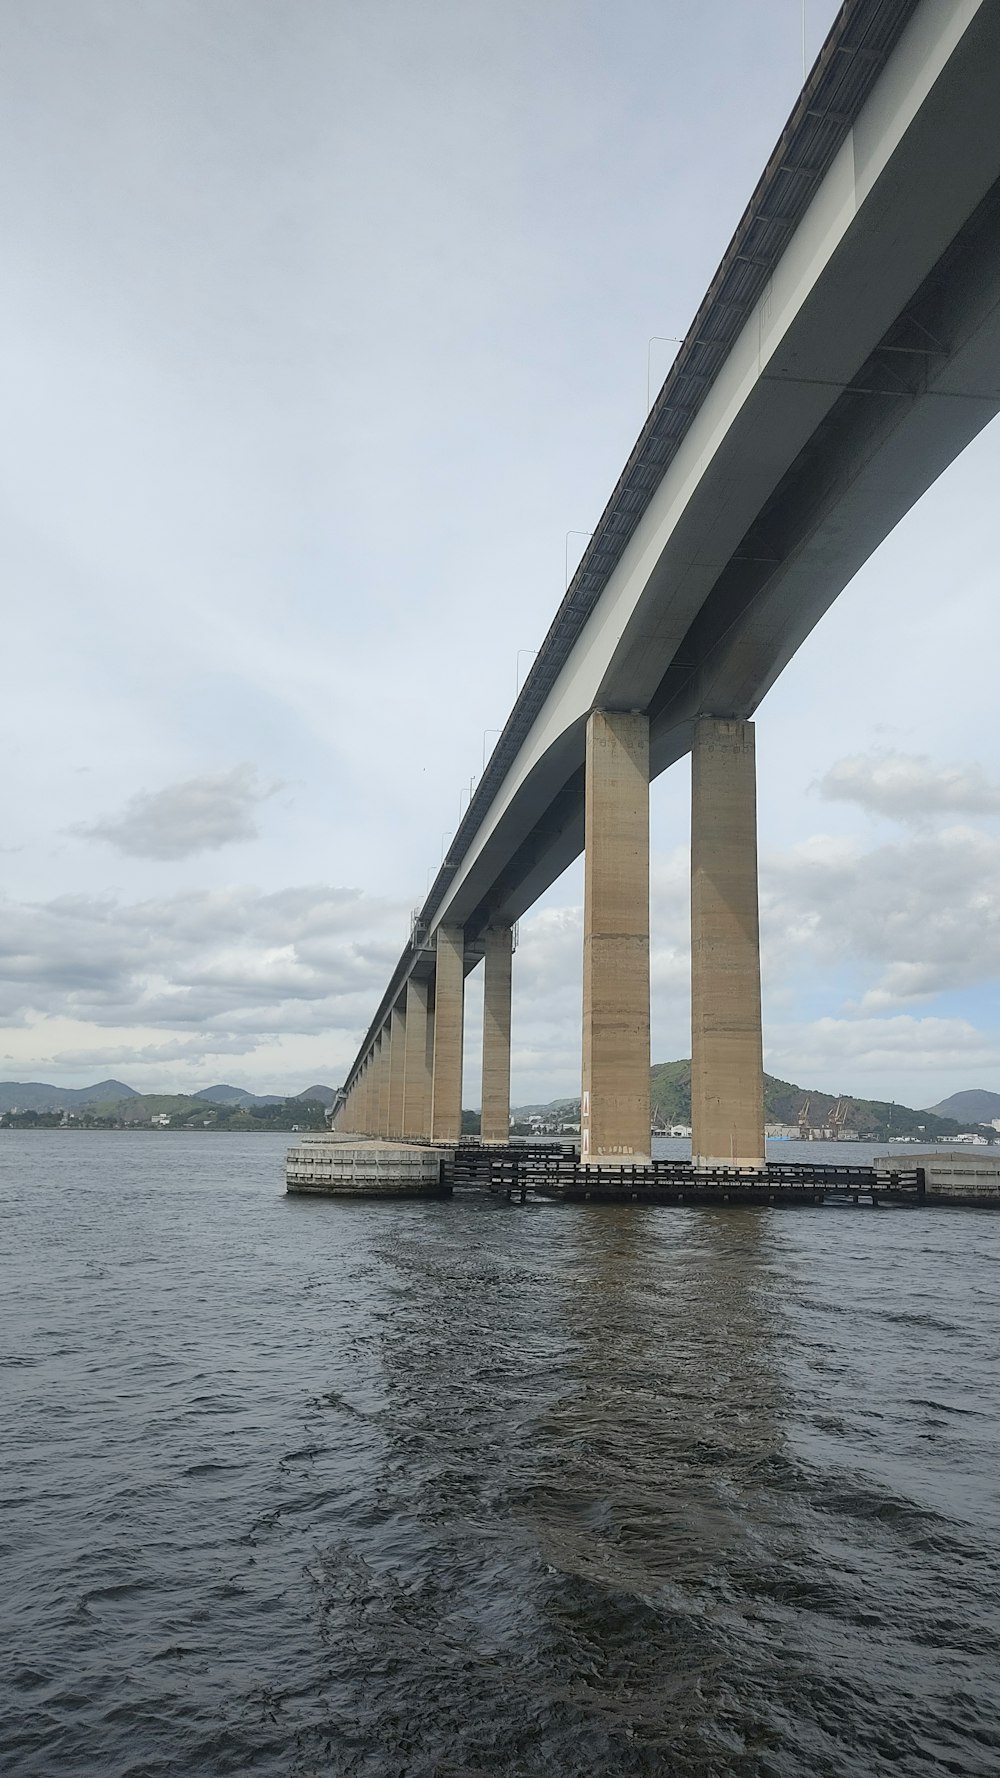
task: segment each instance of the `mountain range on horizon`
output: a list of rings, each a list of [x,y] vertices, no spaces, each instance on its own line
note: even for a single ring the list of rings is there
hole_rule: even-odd
[[[125,1104],[130,1100],[174,1096],[219,1105],[250,1107],[255,1105],[282,1104],[288,1099],[316,1102],[329,1107],[334,1101],[337,1089],[316,1083],[295,1094],[258,1094],[227,1084],[221,1084],[186,1095],[147,1095],[121,1081],[107,1079],[86,1087],[69,1088],[41,1082],[0,1081],[0,1115],[12,1110],[42,1112],[95,1110],[98,1106],[104,1110]]]
[[[102,1110],[124,1105],[131,1100],[173,1097],[215,1105],[248,1108],[285,1103],[286,1099],[317,1102],[328,1108],[335,1100],[337,1089],[317,1082],[294,1094],[258,1093],[224,1082],[187,1094],[146,1094],[113,1077],[77,1089],[41,1082],[0,1081],[0,1115],[14,1109],[39,1112]],[[920,1120],[933,1119],[940,1136],[1000,1117],[1000,1094],[984,1089],[969,1089],[955,1093],[924,1111],[897,1104],[848,1095],[849,1124],[861,1134],[892,1127],[902,1134],[918,1130]],[[653,1108],[668,1122],[690,1120],[690,1063],[687,1059],[654,1065],[650,1073]],[[766,1075],[766,1112],[769,1120],[794,1122],[807,1099],[818,1122],[828,1115],[840,1095],[809,1089]],[[580,1101],[569,1096],[514,1108],[517,1118],[576,1107]]]

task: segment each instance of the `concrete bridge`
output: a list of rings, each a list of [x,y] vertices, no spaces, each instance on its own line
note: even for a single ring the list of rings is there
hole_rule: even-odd
[[[692,753],[692,1114],[695,1163],[761,1168],[764,1156],[753,711],[820,617],[899,519],[1000,408],[1000,0],[846,0],[600,519],[347,1075],[337,1130],[451,1143],[460,1135],[464,976],[485,960],[482,1138],[508,1140],[512,924],[583,849],[585,855],[581,1148],[584,1163],[635,1163],[649,1156],[648,781],[686,753]]]

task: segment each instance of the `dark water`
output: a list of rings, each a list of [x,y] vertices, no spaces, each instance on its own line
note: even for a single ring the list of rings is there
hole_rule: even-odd
[[[1000,1773],[1000,1215],[962,1212],[522,1209],[476,1200],[391,1207],[288,1201],[281,1194],[282,1138],[0,1133],[3,1208],[0,1763],[4,1778],[244,1774],[532,1775],[992,1774]]]

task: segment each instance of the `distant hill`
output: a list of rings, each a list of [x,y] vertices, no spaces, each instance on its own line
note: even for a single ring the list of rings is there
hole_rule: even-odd
[[[893,1103],[802,1087],[764,1073],[765,1121],[796,1125],[802,1108],[808,1100],[810,1125],[823,1126],[842,1097],[847,1103],[845,1126],[863,1139],[884,1140],[891,1136],[924,1135],[930,1138],[953,1136],[960,1124],[951,1118]],[[687,1059],[655,1066],[651,1069],[651,1097],[664,1122],[690,1122],[691,1062]]]
[[[959,1091],[930,1109],[933,1114],[958,1120],[964,1123],[989,1123],[995,1118],[1000,1118],[1000,1094],[982,1089]]]
[[[21,1111],[47,1111],[88,1108],[99,1104],[118,1103],[138,1096],[134,1089],[119,1081],[108,1079],[88,1087],[75,1089],[34,1082],[0,1082],[0,1115],[16,1106]]]
[[[552,1101],[527,1104],[512,1109],[512,1115],[521,1120],[533,1115],[551,1117],[558,1113],[565,1113],[566,1119],[578,1119],[580,1114],[580,1099],[576,1098],[562,1098]]]
[[[294,1095],[258,1094],[224,1084],[202,1090],[193,1096],[215,1104],[240,1105],[249,1107],[255,1105],[284,1103],[287,1098],[294,1098],[302,1101],[317,1102],[325,1106],[333,1105],[337,1091],[327,1086],[316,1084]]]
[[[201,1090],[192,1096],[214,1104],[237,1105],[271,1104],[284,1102],[284,1095],[265,1094],[261,1095],[229,1085],[223,1084]]]
[[[969,1127],[977,1120],[934,1112],[914,1109],[897,1104],[805,1088],[765,1074],[765,1115],[767,1122],[796,1124],[803,1105],[809,1101],[809,1122],[816,1127],[826,1122],[841,1096],[847,1101],[846,1126],[863,1139],[884,1140],[891,1136],[923,1135],[930,1139],[952,1137],[961,1127]],[[664,1124],[691,1123],[691,1065],[690,1058],[652,1065],[650,1078],[652,1107]],[[530,1114],[564,1113],[567,1119],[579,1117],[579,1100],[559,1099],[544,1105],[517,1108],[514,1115],[520,1119]],[[956,1095],[961,1098],[981,1095]]]
[[[107,1079],[86,1087],[72,1088],[37,1082],[0,1082],[0,1116],[12,1110],[46,1113],[68,1110],[76,1112],[91,1111],[102,1116],[112,1115],[130,1101],[143,1100],[142,1106],[134,1107],[137,1114],[148,1109],[149,1115],[191,1107],[199,1101],[213,1107],[224,1106],[251,1109],[256,1106],[281,1106],[291,1097],[328,1106],[335,1101],[335,1090],[321,1085],[313,1085],[297,1095],[257,1094],[229,1085],[219,1085],[191,1094],[169,1093],[143,1094],[119,1080]]]

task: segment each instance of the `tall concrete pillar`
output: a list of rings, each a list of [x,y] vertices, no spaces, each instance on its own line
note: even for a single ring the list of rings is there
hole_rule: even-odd
[[[361,1072],[359,1093],[360,1097],[360,1108],[358,1121],[359,1127],[359,1132],[366,1135],[370,1133],[370,1101],[371,1059],[370,1054],[364,1061]]]
[[[366,1103],[364,1128],[367,1135],[372,1136],[377,1133],[378,1099],[377,1085],[378,1081],[378,1044],[374,1043],[369,1054],[367,1069]]]
[[[441,1142],[457,1142],[461,1133],[461,1104],[463,1060],[464,986],[464,932],[461,927],[439,926],[436,939],[435,1000],[432,1076],[432,1139]]]
[[[510,926],[491,927],[484,932],[484,972],[481,1139],[488,1142],[509,1143],[512,930]]]
[[[405,1004],[401,1001],[392,1006],[390,1021],[390,1050],[388,1124],[387,1132],[390,1137],[399,1139],[403,1132],[404,1075],[405,1053],[405,1031],[406,1023]]]
[[[696,1165],[726,1164],[761,1170],[765,1159],[757,869],[754,724],[739,720],[704,717],[695,723],[692,757],[691,919],[692,996],[692,1154]]]
[[[377,1117],[374,1134],[379,1137],[384,1138],[388,1137],[390,1076],[391,1059],[390,1048],[390,1026],[386,1025],[380,1035],[379,1048]]]
[[[433,1136],[433,1066],[435,1019],[435,985],[432,977],[429,985],[428,994],[425,1045],[426,1096],[425,1100],[426,1112],[426,1124],[428,1136]]]
[[[430,985],[427,980],[410,977],[407,982],[406,997],[404,1083],[402,1134],[408,1140],[428,1139],[431,1133],[431,1060],[427,1040],[428,1010]]]
[[[581,1099],[581,1157],[583,1164],[648,1163],[650,1156],[650,1091],[648,718],[643,714],[595,711],[588,720],[586,748],[582,1094]]]

